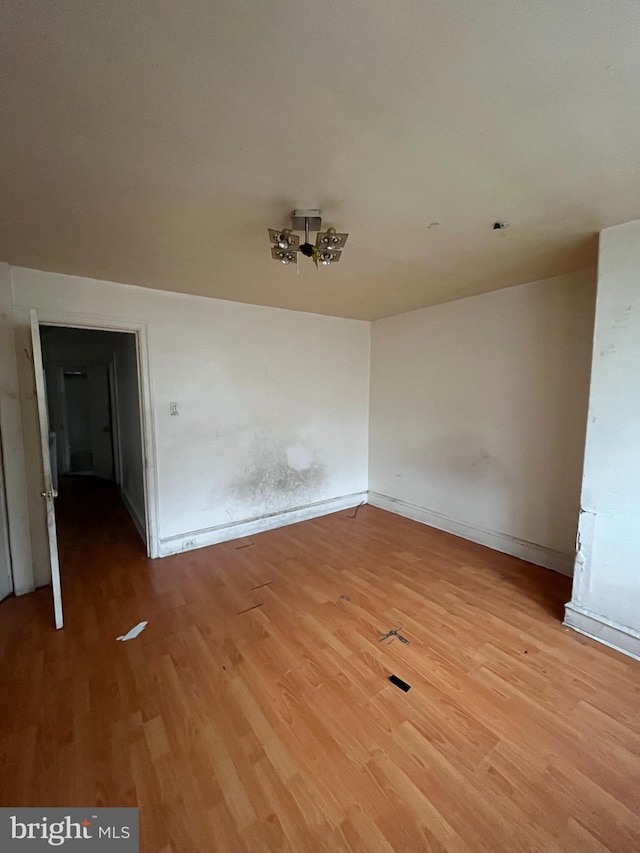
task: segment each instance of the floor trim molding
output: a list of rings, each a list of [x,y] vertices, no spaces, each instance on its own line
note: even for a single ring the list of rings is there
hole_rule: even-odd
[[[257,534],[269,530],[322,516],[354,507],[367,501],[367,491],[356,493],[307,504],[296,507],[243,520],[224,524],[160,539],[160,549],[159,556],[163,557],[216,544],[222,542]]]
[[[574,602],[568,602],[565,607],[564,625],[634,659],[640,660],[640,632],[610,620],[600,614],[582,607]]]
[[[389,511],[468,540],[571,577],[573,576],[574,555],[565,553],[502,533],[472,525],[452,519],[440,513],[394,498],[370,490],[368,494],[368,504]]]

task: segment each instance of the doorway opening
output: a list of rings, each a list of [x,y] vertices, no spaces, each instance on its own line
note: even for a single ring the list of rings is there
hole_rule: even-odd
[[[49,429],[49,449],[52,485],[57,494],[56,515],[61,551],[60,567],[63,575],[65,570],[65,552],[73,543],[74,535],[97,536],[111,509],[118,513],[117,505],[124,507],[141,540],[140,549],[143,554],[147,551],[146,501],[138,355],[135,333],[107,331],[40,324],[39,328]],[[125,528],[129,521],[122,512]]]

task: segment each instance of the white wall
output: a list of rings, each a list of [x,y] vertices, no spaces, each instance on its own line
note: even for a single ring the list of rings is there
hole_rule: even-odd
[[[370,465],[370,502],[569,574],[573,565],[586,420],[595,284],[595,274],[583,272],[476,296],[374,322],[372,329]]]
[[[17,352],[29,351],[28,309],[37,308],[40,321],[85,324],[142,324],[146,327],[158,480],[158,530],[161,553],[170,553],[191,542],[202,545],[225,534],[218,530],[253,519],[264,519],[264,524],[284,523],[300,516],[289,514],[274,520],[269,516],[302,507],[316,513],[357,504],[367,487],[369,323],[163,292],[12,267]],[[47,562],[41,502],[41,476],[31,362],[24,356],[19,367],[36,583],[47,583]],[[180,415],[170,416],[170,401],[179,403]]]
[[[0,263],[0,430],[7,501],[7,517],[10,541],[14,588],[17,595],[34,590],[30,528],[30,518],[25,459],[17,367],[17,357],[26,357],[16,349],[14,332],[12,288],[10,268],[6,263]]]
[[[640,220],[601,231],[593,360],[579,530],[579,543],[572,601],[567,610],[566,622],[640,658],[640,255]]]

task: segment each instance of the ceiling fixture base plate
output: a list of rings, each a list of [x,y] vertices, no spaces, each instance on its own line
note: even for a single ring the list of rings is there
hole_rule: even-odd
[[[319,209],[295,209],[292,214],[292,229],[298,231],[305,231],[305,220],[309,219],[309,230],[313,232],[319,231],[321,228],[321,213]]]

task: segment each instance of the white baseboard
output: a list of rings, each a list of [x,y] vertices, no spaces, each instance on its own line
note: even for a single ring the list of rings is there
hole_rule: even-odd
[[[635,659],[640,660],[640,632],[610,620],[602,615],[584,608],[570,601],[565,607],[565,616],[563,624],[581,633]]]
[[[160,543],[159,556],[163,557],[216,544],[222,542],[257,534],[269,530],[351,508],[367,501],[367,492],[360,492],[300,506],[236,522],[232,522],[161,539]]]
[[[440,513],[391,497],[370,491],[368,495],[368,503],[374,506],[453,534],[460,537],[543,567],[551,569],[569,577],[573,577],[574,555],[561,552],[499,532],[479,527],[452,519]]]
[[[144,518],[141,518],[138,511],[125,491],[121,487],[120,494],[127,510],[131,517],[137,530],[143,541],[146,545],[146,527]]]

